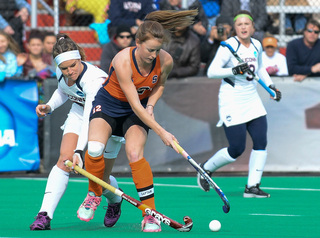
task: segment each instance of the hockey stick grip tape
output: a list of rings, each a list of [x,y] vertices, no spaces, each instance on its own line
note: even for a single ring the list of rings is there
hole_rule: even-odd
[[[180,154],[187,158],[188,158],[189,155],[188,154],[175,140],[174,143],[178,150]]]

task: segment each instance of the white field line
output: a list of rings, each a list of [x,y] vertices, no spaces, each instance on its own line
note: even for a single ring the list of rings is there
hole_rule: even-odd
[[[155,186],[172,187],[178,187],[195,188],[200,188],[196,185],[187,185],[171,184],[166,184],[154,183]],[[118,184],[133,185],[135,184],[132,182],[119,182],[118,180]],[[87,182],[87,181],[72,179],[69,180],[73,182],[78,182],[82,183],[83,182]]]
[[[179,187],[194,188],[198,188],[198,186],[196,185],[188,185],[170,184],[165,184],[155,183],[154,185],[158,186],[171,187]],[[45,181],[48,179],[46,178],[20,178],[18,177],[14,179],[27,180],[32,180]],[[79,179],[71,179],[68,181],[78,183],[85,183],[89,182],[87,180]],[[135,184],[132,182],[119,182],[118,180],[118,184],[133,185]]]
[[[320,190],[320,189],[312,188],[286,188],[268,187],[261,187],[261,189],[270,190],[278,190],[297,191],[315,191],[319,192]],[[167,184],[155,183],[154,185],[158,186],[171,187],[179,187],[194,188],[198,188],[198,186],[196,185],[190,185],[172,184]],[[48,179],[46,178],[28,178],[18,177],[14,179],[27,180],[34,180],[45,181]],[[87,183],[87,180],[79,179],[70,179],[70,182],[85,183]],[[134,183],[132,182],[117,182],[120,184],[134,185]],[[241,188],[242,190],[242,187],[238,187]]]
[[[268,216],[283,217],[299,217],[303,215],[297,215],[283,214],[250,214],[248,215],[259,216]]]
[[[310,188],[284,188],[268,187],[261,187],[261,189],[270,190],[281,190],[285,191],[283,190],[292,191],[320,191],[320,189]]]

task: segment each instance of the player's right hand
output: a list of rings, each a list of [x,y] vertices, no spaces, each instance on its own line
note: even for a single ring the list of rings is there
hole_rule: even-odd
[[[242,75],[245,73],[250,71],[249,65],[245,62],[243,63],[242,63],[232,68],[232,73],[235,75],[241,74]]]
[[[48,105],[44,104],[41,104],[36,107],[36,112],[37,116],[41,118],[47,116],[49,113],[50,115],[51,109],[52,108]]]

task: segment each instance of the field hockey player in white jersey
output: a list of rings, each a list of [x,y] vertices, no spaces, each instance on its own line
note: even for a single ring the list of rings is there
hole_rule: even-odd
[[[236,58],[227,47],[219,47],[216,55],[209,67],[207,74],[208,78],[222,79],[219,94],[219,112],[220,120],[217,126],[223,126],[229,145],[227,148],[223,148],[216,152],[211,158],[201,165],[204,170],[211,176],[212,172],[228,164],[233,162],[244,152],[246,144],[246,134],[249,133],[253,142],[253,147],[249,161],[249,168],[247,184],[244,191],[243,197],[254,197],[269,198],[269,194],[259,188],[267,156],[267,124],[266,111],[256,89],[257,85],[257,81],[251,76],[252,72],[258,76],[276,95],[273,99],[277,101],[281,100],[281,93],[277,90],[262,63],[261,55],[263,50],[261,44],[258,40],[251,38],[254,32],[254,22],[251,13],[247,11],[241,10],[234,18],[234,25],[235,35],[226,41],[237,53],[244,62],[239,64]],[[209,191],[210,187],[204,178],[198,174],[197,179],[199,187],[205,191]]]
[[[58,87],[50,98],[49,102],[45,104],[41,104],[36,107],[36,112],[39,117],[45,117],[63,104],[69,99],[73,102],[64,125],[62,126],[63,134],[60,150],[60,155],[58,161],[49,174],[41,208],[34,221],[30,226],[30,230],[51,230],[50,223],[53,217],[54,212],[68,185],[70,169],[63,164],[67,160],[73,161],[74,166],[77,164],[83,168],[82,153],[87,144],[88,138],[88,131],[89,117],[92,106],[92,102],[96,94],[108,76],[105,72],[97,67],[85,62],[85,55],[83,49],[76,44],[71,38],[64,34],[59,34],[53,49],[53,56],[57,65],[56,72],[58,83]],[[107,190],[102,194],[107,198],[108,206],[104,221],[105,226],[110,227],[116,223],[120,216],[122,198],[114,194]],[[111,164],[105,168],[111,168],[125,139],[121,137],[113,137],[109,140],[105,150],[109,152],[104,155],[106,163]],[[82,204],[83,210],[79,209],[78,216],[81,220],[88,221],[93,218],[94,211],[101,201],[101,197],[91,197],[85,201],[95,205]],[[110,175],[111,171],[105,171],[105,181],[119,189],[116,179]]]

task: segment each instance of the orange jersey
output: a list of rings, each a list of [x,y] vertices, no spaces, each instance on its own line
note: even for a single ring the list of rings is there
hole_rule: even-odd
[[[130,47],[130,61],[132,72],[131,78],[136,88],[140,100],[144,99],[150,96],[152,89],[156,86],[161,74],[161,70],[160,59],[159,54],[153,62],[152,68],[148,76],[142,76],[138,68],[137,62],[135,57],[135,53],[136,47]],[[128,102],[128,101],[119,84],[116,73],[111,62],[109,73],[109,77],[103,85],[104,89],[113,97],[119,100],[124,102]]]

